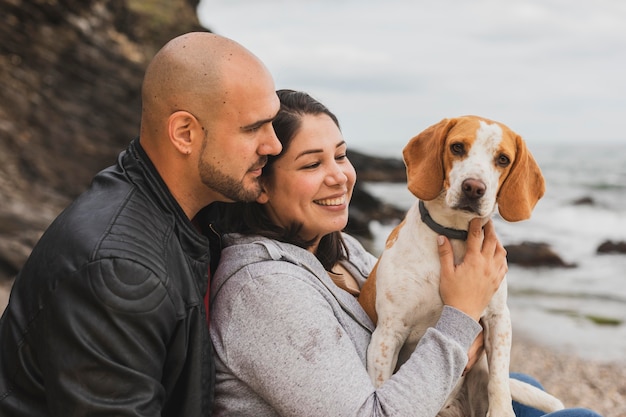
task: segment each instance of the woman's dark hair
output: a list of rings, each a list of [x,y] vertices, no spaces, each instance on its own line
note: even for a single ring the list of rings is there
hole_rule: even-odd
[[[322,104],[306,93],[292,90],[283,89],[276,92],[280,100],[280,109],[273,122],[273,128],[283,148],[280,154],[275,156],[269,156],[267,164],[264,168],[261,178],[273,175],[273,163],[286,152],[301,126],[302,116],[327,114],[340,129],[339,122],[335,115]],[[314,240],[308,241],[298,237],[303,224],[293,224],[286,228],[281,227],[273,223],[267,215],[262,204],[253,202],[229,204],[225,214],[222,226],[227,232],[238,232],[244,234],[256,234],[302,247],[307,248],[311,246]],[[316,256],[326,270],[330,270],[340,260],[347,258],[348,252],[340,232],[336,231],[321,238],[316,254]]]

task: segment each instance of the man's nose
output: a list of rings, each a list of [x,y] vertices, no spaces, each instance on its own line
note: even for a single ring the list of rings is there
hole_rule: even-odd
[[[260,147],[260,155],[278,155],[282,149],[282,145],[277,137],[273,128],[271,124],[268,125],[267,133],[264,138],[263,142]]]

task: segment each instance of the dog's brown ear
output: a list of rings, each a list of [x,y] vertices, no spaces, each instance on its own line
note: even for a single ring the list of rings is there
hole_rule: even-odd
[[[528,219],[538,200],[544,195],[545,189],[545,181],[538,165],[530,153],[521,137],[517,134],[516,139],[516,153],[514,163],[500,190],[498,198],[498,207],[500,215],[507,221],[514,222]]]
[[[443,119],[442,121],[429,127],[410,140],[403,150],[403,156],[406,167],[408,188],[417,198],[427,201],[435,199],[440,193],[443,187],[444,178],[443,157],[443,150],[446,137],[449,131],[456,123],[456,119]]]

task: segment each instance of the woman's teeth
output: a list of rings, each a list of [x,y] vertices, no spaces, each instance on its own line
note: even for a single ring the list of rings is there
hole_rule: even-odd
[[[344,204],[346,200],[346,196],[344,196],[336,198],[319,200],[313,201],[317,204],[324,206],[335,206]]]

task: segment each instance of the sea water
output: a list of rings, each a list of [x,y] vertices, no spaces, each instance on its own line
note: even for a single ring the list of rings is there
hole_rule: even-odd
[[[576,266],[569,268],[526,268],[510,264],[507,278],[509,289],[509,304],[515,331],[555,348],[573,352],[585,358],[603,361],[626,361],[626,254],[597,254],[598,245],[606,241],[626,241],[626,144],[552,144],[531,147],[531,151],[541,168],[546,181],[546,194],[537,205],[530,220],[510,224],[496,215],[494,219],[498,234],[504,245],[528,241],[546,243],[566,262]],[[364,185],[372,194],[403,209],[408,209],[415,200],[404,184],[370,183]],[[375,236],[374,250],[382,250],[387,235],[393,226],[371,223],[371,229]],[[588,202],[581,205],[581,199]]]

